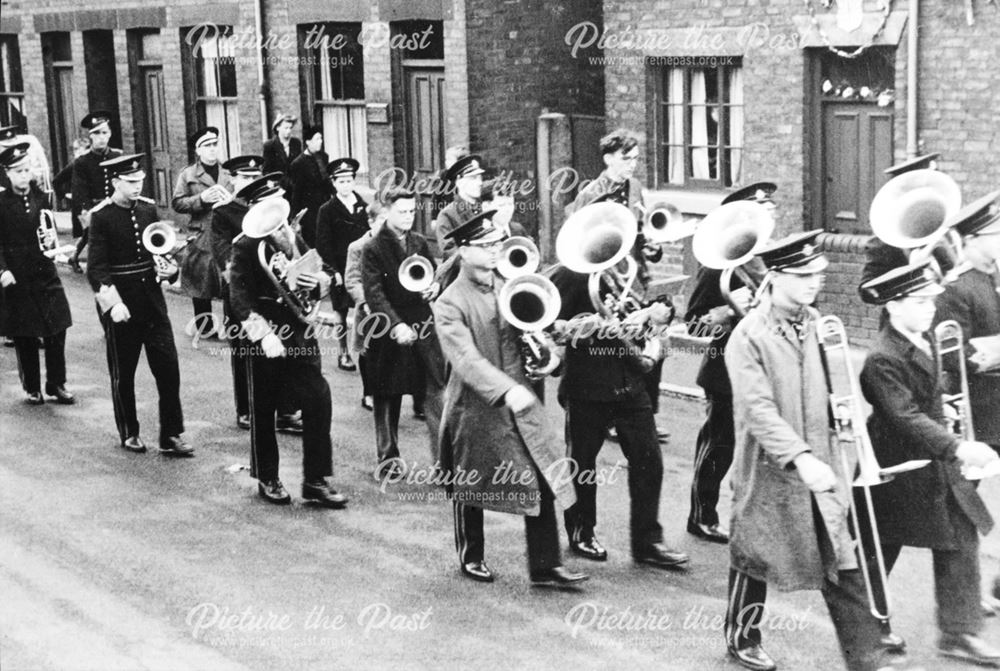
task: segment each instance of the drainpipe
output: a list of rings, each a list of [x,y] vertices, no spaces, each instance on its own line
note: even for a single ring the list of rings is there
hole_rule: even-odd
[[[258,85],[258,99],[261,127],[262,140],[266,141],[269,137],[269,129],[266,98],[267,82],[264,61],[263,46],[264,42],[263,27],[263,6],[264,0],[256,0],[254,7],[255,32],[257,41],[256,50]]]
[[[918,114],[918,37],[919,15],[919,0],[909,0],[907,33],[907,130],[906,153],[909,160],[918,156],[918,134],[917,130]]]

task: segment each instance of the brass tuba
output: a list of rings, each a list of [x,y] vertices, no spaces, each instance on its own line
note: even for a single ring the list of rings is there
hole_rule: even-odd
[[[398,279],[403,288],[411,292],[420,293],[430,288],[434,281],[434,269],[432,263],[426,258],[417,254],[413,254],[403,260],[398,269]]]
[[[522,331],[521,338],[525,369],[529,379],[539,379],[544,376],[538,371],[551,363],[554,352],[554,344],[544,332],[558,317],[561,307],[561,298],[555,285],[547,278],[538,274],[533,273],[520,275],[506,282],[501,288],[498,299],[499,310],[503,318],[514,327]]]
[[[177,234],[170,221],[161,221],[152,222],[143,232],[142,237],[143,246],[153,255],[153,260],[158,275],[169,278],[175,275],[180,269],[174,256],[177,243]]]
[[[692,253],[702,266],[723,271],[720,277],[720,290],[723,297],[737,315],[743,316],[744,309],[731,298],[731,276],[735,273],[754,295],[752,306],[758,301],[766,286],[767,278],[759,283],[743,266],[766,246],[774,229],[774,220],[767,208],[759,203],[748,201],[734,201],[715,208],[699,224],[692,241]]]
[[[500,256],[496,269],[505,279],[512,279],[524,275],[535,273],[539,267],[540,257],[538,248],[531,239],[523,236],[514,236],[504,240],[500,252]]]

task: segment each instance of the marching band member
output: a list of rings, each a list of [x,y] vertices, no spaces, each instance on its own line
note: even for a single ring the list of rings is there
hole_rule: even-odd
[[[384,223],[385,213],[383,205],[379,201],[374,201],[367,207],[369,230],[348,246],[344,270],[344,285],[355,306],[355,316],[352,337],[352,349],[357,358],[357,365],[362,382],[362,407],[369,411],[373,410],[371,371],[362,326],[364,319],[370,315],[370,310],[366,302],[361,267],[364,246],[374,237]]]
[[[365,299],[371,314],[369,329],[365,334],[369,344],[378,466],[375,472],[376,478],[395,476],[401,468],[397,434],[402,394],[419,394],[422,387],[425,391],[425,410],[433,461],[438,459],[438,433],[441,414],[441,395],[444,385],[444,365],[433,323],[430,303],[439,293],[439,284],[433,283],[419,294],[405,289],[398,277],[400,266],[405,258],[415,254],[423,257],[433,264],[426,239],[412,230],[415,208],[415,193],[401,189],[392,189],[385,194],[386,217],[384,225],[364,247],[362,254],[362,273]]]
[[[27,395],[26,402],[34,406],[44,403],[39,365],[38,338],[44,338],[46,370],[45,394],[62,404],[75,404],[75,396],[66,389],[65,339],[67,330],[72,324],[69,305],[52,259],[42,253],[39,236],[41,211],[48,206],[47,198],[32,181],[33,177],[29,159],[29,145],[23,142],[0,151],[0,164],[9,180],[10,188],[0,193],[0,285],[3,294],[0,298],[0,335],[13,338],[22,385]]]
[[[355,178],[360,165],[354,158],[345,157],[336,159],[329,164],[329,175],[335,191],[334,195],[321,206],[316,221],[316,248],[326,263],[333,268],[335,285],[331,292],[331,299],[334,310],[339,316],[342,324],[346,324],[349,307],[358,305],[345,286],[346,265],[349,246],[356,240],[366,235],[369,230],[369,220],[367,204],[355,190]],[[341,353],[338,359],[338,367],[348,371],[356,369],[346,348],[346,336],[338,342]]]
[[[734,327],[724,357],[732,385],[736,445],[730,544],[731,562],[725,634],[728,653],[746,668],[762,671],[777,667],[761,646],[760,628],[768,583],[782,590],[820,589],[827,604],[847,667],[853,671],[879,669],[882,655],[878,622],[868,611],[864,587],[848,526],[849,488],[830,430],[827,385],[816,324],[819,314],[809,306],[816,300],[828,262],[814,244],[819,231],[808,231],[774,243],[758,255],[773,277],[767,297]]]
[[[155,379],[159,396],[160,431],[159,446],[162,453],[171,456],[192,456],[194,449],[183,438],[184,427],[180,396],[180,379],[176,348],[160,281],[173,279],[162,275],[142,241],[144,229],[158,219],[155,207],[140,195],[145,174],[142,168],[142,153],[116,157],[101,163],[98,168],[110,175],[113,191],[110,198],[90,209],[91,249],[87,275],[97,294],[98,305],[106,337],[107,355],[115,418],[122,447],[132,452],[143,452],[147,449],[139,434],[139,422],[136,414],[134,376],[140,353],[144,346],[151,371]]]
[[[197,339],[210,337],[215,331],[214,318],[212,312],[212,300],[221,297],[221,281],[211,255],[211,232],[209,227],[214,205],[229,199],[229,173],[220,166],[218,159],[219,130],[209,125],[197,130],[188,140],[197,157],[196,161],[182,170],[178,176],[171,201],[171,207],[177,213],[189,215],[188,233],[197,236],[187,245],[181,269],[181,285],[185,294],[191,296],[194,314],[193,320],[187,331]]]
[[[293,215],[304,209],[306,213],[300,221],[301,234],[306,243],[311,247],[316,247],[316,225],[318,212],[322,205],[327,202],[334,192],[327,176],[329,159],[323,148],[323,132],[321,126],[306,126],[303,130],[304,151],[291,162],[288,169],[288,182],[291,187],[290,202]]]
[[[482,158],[475,154],[468,154],[458,158],[445,172],[445,183],[454,184],[454,197],[451,203],[440,212],[434,224],[434,230],[442,256],[446,260],[454,254],[456,249],[453,241],[445,236],[472,216],[482,211],[481,194],[484,170],[481,166]]]
[[[46,193],[51,190],[51,171],[44,149],[35,135],[20,132],[21,126],[13,125],[0,127],[0,151],[18,144],[28,144],[28,163],[31,174],[31,178],[42,192]],[[9,184],[0,172],[0,187],[9,189]]]
[[[691,506],[687,523],[687,532],[710,542],[728,543],[728,535],[720,526],[716,509],[721,483],[732,464],[734,443],[732,392],[724,356],[726,346],[733,328],[740,318],[723,297],[720,285],[721,270],[704,267],[699,267],[685,320],[693,332],[711,334],[712,339],[703,356],[696,382],[704,390],[706,401],[706,419],[697,436],[691,493]],[[761,181],[727,195],[721,205],[745,199],[774,210],[772,196],[778,187],[772,183]],[[739,303],[744,313],[748,310],[752,297],[737,274],[733,274],[731,299]]]
[[[569,504],[575,499],[570,483],[555,476],[555,468],[564,453],[527,376],[516,329],[501,317],[497,293],[504,282],[494,274],[504,233],[491,225],[491,213],[483,212],[448,234],[462,258],[460,275],[434,304],[435,326],[451,370],[445,395],[441,445],[442,471],[480,474],[480,480],[449,478],[449,487],[454,506],[456,543],[462,573],[474,580],[492,583],[494,575],[484,560],[483,510],[524,515],[529,573],[534,586],[565,586],[581,582],[588,577],[562,567],[554,500]],[[496,483],[493,475],[504,469],[519,475],[511,481]],[[559,357],[552,357],[546,369],[552,370],[559,365]]]
[[[257,202],[243,219],[243,236],[233,242],[230,275],[230,296],[234,319],[243,324],[241,346],[248,349],[246,360],[251,412],[251,476],[258,479],[258,494],[269,503],[288,504],[292,500],[279,478],[279,456],[274,420],[280,394],[288,392],[302,408],[303,436],[303,479],[301,491],[303,499],[328,508],[344,508],[348,499],[330,486],[326,479],[332,475],[331,398],[329,386],[322,374],[321,352],[315,334],[282,296],[282,291],[295,290],[297,286],[289,286],[282,290],[269,278],[259,259],[262,247],[268,260],[280,252],[290,261],[309,250],[303,239],[292,231],[287,222],[288,207],[285,201],[279,201],[285,208],[275,208],[282,221],[266,221],[267,209],[256,210],[277,199],[258,196]],[[331,279],[325,271],[300,273],[297,281],[318,301],[329,289]],[[268,190],[280,196],[279,187],[268,185]]]
[[[872,304],[885,305],[889,317],[866,360],[860,376],[861,391],[873,410],[867,426],[878,463],[884,468],[915,459],[931,459],[929,466],[899,474],[891,481],[872,488],[871,493],[887,575],[891,571],[903,546],[931,548],[933,554],[938,626],[941,632],[938,647],[940,654],[991,666],[1000,661],[1000,651],[979,639],[983,615],[980,606],[980,579],[977,531],[985,535],[994,524],[973,483],[962,475],[963,466],[982,467],[1000,458],[986,443],[961,440],[944,425],[941,373],[937,366],[934,344],[927,337],[935,316],[935,299],[945,291],[938,283],[939,277],[927,262],[895,269],[862,285]],[[884,586],[877,580],[872,582],[880,608],[884,611]],[[868,561],[874,561],[874,548]]]
[[[71,185],[74,232],[80,231],[80,236],[75,253],[70,260],[71,265],[76,272],[82,272],[79,263],[79,256],[88,243],[91,208],[112,195],[111,175],[106,169],[101,167],[101,163],[123,154],[122,149],[108,147],[111,136],[111,113],[103,110],[89,112],[79,123],[87,132],[91,144],[90,151],[74,160]]]

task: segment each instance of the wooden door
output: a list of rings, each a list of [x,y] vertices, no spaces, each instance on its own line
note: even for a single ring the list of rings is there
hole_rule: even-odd
[[[144,192],[155,200],[158,206],[165,207],[169,204],[172,188],[170,169],[170,159],[168,151],[167,120],[162,66],[141,66],[141,72],[143,105],[145,116],[143,144],[146,155],[147,177]]]
[[[418,184],[429,184],[444,166],[444,117],[443,112],[444,90],[444,68],[405,67],[406,95],[407,173]],[[420,194],[417,218],[415,225],[419,231],[426,233],[430,231],[430,224],[434,217],[433,206],[434,196],[431,192],[421,193]]]

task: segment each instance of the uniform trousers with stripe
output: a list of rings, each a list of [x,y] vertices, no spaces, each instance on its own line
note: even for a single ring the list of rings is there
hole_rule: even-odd
[[[564,512],[565,526],[572,543],[593,538],[597,519],[596,506],[596,460],[605,440],[607,427],[613,424],[617,431],[620,447],[628,463],[628,482],[630,497],[630,521],[632,553],[640,552],[651,544],[663,541],[662,528],[658,520],[658,512],[663,473],[662,455],[657,438],[653,413],[649,405],[632,401],[596,401],[566,398],[565,433],[570,456],[579,467],[574,483],[577,502]]]
[[[156,383],[159,398],[160,440],[183,433],[184,427],[180,396],[180,378],[177,353],[172,328],[168,319],[153,316],[141,319],[134,316],[125,322],[113,323],[109,312],[101,317],[105,331],[107,357],[111,383],[112,398],[117,428],[122,441],[131,436],[138,436],[140,428],[136,411],[134,378],[141,350],[145,348],[147,361]]]
[[[23,389],[28,393],[39,393],[41,389],[41,376],[39,354],[39,343],[37,337],[13,337],[20,379]],[[66,330],[57,334],[44,338],[44,354],[46,369],[46,380],[49,385],[56,386],[64,385],[66,381],[65,347]]]
[[[228,284],[223,287],[223,310],[225,325],[225,332],[230,338],[230,360],[236,412],[238,416],[250,414],[247,385],[246,347],[241,346],[241,341],[234,336],[239,333],[241,328],[239,322],[233,319]]]
[[[263,482],[278,480],[279,455],[275,429],[275,413],[284,392],[291,395],[291,402],[301,407],[302,415],[303,481],[317,481],[332,475],[332,447],[330,435],[332,413],[330,388],[321,371],[320,356],[287,356],[270,359],[264,356],[258,345],[253,345],[246,359],[251,425],[251,476]],[[311,348],[319,348],[313,340]]]
[[[562,565],[558,537],[558,529],[553,495],[547,483],[536,469],[536,473],[540,486],[540,512],[538,516],[524,516],[529,573],[545,570]],[[461,565],[475,562],[484,561],[485,541],[483,527],[484,514],[483,509],[454,500],[453,504],[456,547]]]
[[[728,394],[712,392],[705,390],[707,404],[706,419],[697,436],[693,477],[690,495],[691,506],[687,524],[713,526],[719,523],[717,508],[721,483],[732,464],[734,452],[734,444],[733,397]]]

